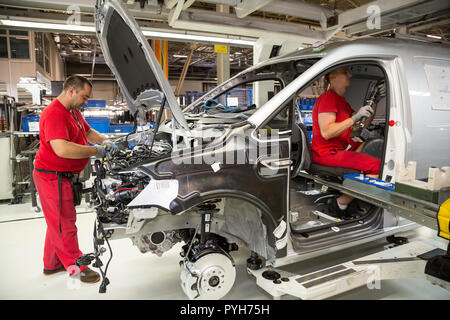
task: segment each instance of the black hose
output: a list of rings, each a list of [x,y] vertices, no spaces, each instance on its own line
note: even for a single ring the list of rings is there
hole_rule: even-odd
[[[157,131],[158,133],[160,122],[161,122],[162,114],[164,110],[165,102],[166,104],[166,99],[165,94],[162,100],[160,110],[157,119],[153,133],[153,135],[149,152],[150,152],[150,157],[151,159],[151,154],[154,143],[154,142],[156,135]],[[172,130],[175,130],[175,128],[172,128]]]

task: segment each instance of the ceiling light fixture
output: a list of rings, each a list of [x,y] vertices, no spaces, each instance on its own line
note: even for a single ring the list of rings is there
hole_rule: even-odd
[[[90,53],[93,51],[89,50],[74,49],[70,51],[72,51],[72,53]]]
[[[425,35],[430,38],[437,39],[441,40],[442,38],[443,37],[432,35]]]
[[[217,43],[232,44],[252,47],[255,43],[255,41],[240,39],[212,36],[207,36],[190,34],[180,33],[163,32],[155,31],[143,30],[142,33],[146,36],[151,38],[152,37],[170,39],[186,40],[193,41],[197,41],[213,43]]]
[[[173,57],[176,58],[187,58],[187,56],[185,55],[180,55],[174,54]]]
[[[238,46],[253,47],[256,41],[237,38],[230,38],[226,36],[210,36],[182,33],[167,32],[147,30],[143,29],[142,32],[146,37],[187,41],[195,41],[213,43],[234,45]],[[0,19],[0,25],[12,27],[17,27],[30,29],[51,30],[68,31],[72,32],[93,33],[95,34],[95,26],[78,25],[57,23],[44,23],[31,21]]]
[[[76,25],[68,24],[43,23],[39,22],[25,21],[16,20],[0,19],[0,24],[5,26],[18,27],[22,27],[30,29],[39,29],[60,30],[67,31],[88,32],[95,32],[95,27],[91,26]]]

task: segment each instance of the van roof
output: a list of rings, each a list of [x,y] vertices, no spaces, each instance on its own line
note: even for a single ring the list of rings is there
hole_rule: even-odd
[[[432,58],[449,59],[450,55],[450,45],[409,39],[383,38],[364,38],[362,39],[350,40],[327,43],[324,45],[325,49],[319,52],[313,52],[313,47],[298,50],[267,60],[256,65],[252,68],[256,69],[262,66],[286,61],[295,60],[308,57],[311,58],[317,57],[318,58],[331,54],[345,53],[352,56],[375,56],[379,57],[384,56],[420,56]]]

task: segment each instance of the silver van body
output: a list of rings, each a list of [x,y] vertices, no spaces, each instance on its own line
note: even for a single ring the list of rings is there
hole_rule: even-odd
[[[265,61],[242,72],[204,95],[181,112],[166,81],[160,80],[162,76],[151,49],[134,21],[120,2],[112,0],[103,3],[96,15],[99,40],[107,62],[115,74],[132,110],[149,107],[144,101],[152,100],[151,107],[161,103],[173,111],[175,120],[165,121],[166,128],[171,129],[172,139],[168,152],[154,155],[153,149],[167,144],[153,135],[150,144],[139,149],[126,150],[121,158],[109,158],[107,163],[96,163],[96,177],[93,195],[97,210],[97,218],[109,239],[130,238],[140,251],[161,255],[177,242],[184,241],[182,283],[183,289],[190,298],[219,298],[225,295],[234,281],[234,262],[229,252],[237,249],[236,242],[266,259],[266,263],[277,266],[342,249],[413,228],[417,225],[377,207],[367,207],[366,216],[344,225],[336,231],[327,224],[308,228],[308,213],[301,211],[308,206],[308,193],[295,188],[301,172],[313,175],[303,161],[308,140],[295,122],[295,96],[326,74],[339,66],[352,66],[358,79],[346,98],[355,110],[363,105],[358,86],[366,80],[383,78],[387,85],[387,96],[378,107],[385,114],[380,117],[382,178],[395,180],[397,168],[410,161],[417,161],[416,179],[427,178],[428,167],[448,167],[450,158],[450,101],[447,81],[450,70],[450,48],[440,45],[408,40],[390,39],[368,39],[326,44],[321,52],[313,52],[313,48],[301,50]],[[220,133],[212,141],[192,149],[192,137],[200,128],[201,116],[185,121],[184,116],[191,116],[207,102],[242,84],[273,78],[280,80],[282,89],[265,103],[227,126],[212,124],[212,128]],[[207,278],[209,270],[223,262],[223,274],[227,283],[226,290],[210,285],[212,291],[199,289],[201,276],[194,276],[191,270],[199,269],[197,273]],[[260,134],[283,110],[287,110],[289,127],[272,138]],[[242,164],[223,164],[204,160],[241,151],[245,153],[249,162]],[[137,83],[133,77],[120,72],[137,66],[153,75],[151,83]],[[268,141],[277,145],[276,155],[251,157],[252,151]],[[291,214],[299,209],[306,226],[297,231]],[[126,29],[127,39],[120,40],[121,31],[108,25],[113,20]],[[111,41],[125,44],[111,51]],[[243,140],[237,139],[245,132],[250,134]],[[178,147],[176,136],[184,138]],[[129,149],[129,141],[125,140],[124,146]],[[326,192],[319,186],[317,192]],[[443,77],[436,77],[439,70]]]
[[[391,95],[390,120],[396,121],[395,140],[395,148],[391,151],[392,157],[387,160],[385,166],[390,159],[400,162],[417,161],[417,178],[422,179],[428,177],[428,168],[448,166],[450,156],[450,107],[447,99],[447,109],[436,109],[432,107],[432,94],[425,70],[425,65],[437,66],[450,69],[450,47],[416,40],[404,40],[388,38],[370,38],[326,44],[325,50],[319,53],[314,53],[312,48],[297,51],[262,62],[242,72],[220,86],[226,86],[244,73],[259,69],[267,65],[320,57],[321,59],[255,112],[248,120],[258,128],[266,119],[268,114],[276,113],[285,100],[303,87],[310,83],[317,75],[337,65],[362,61],[373,61],[383,67],[389,79],[389,90]],[[391,169],[385,168],[384,175],[393,175],[395,166]],[[221,90],[219,86],[206,95],[208,98]],[[192,104],[197,105],[205,101],[202,98]],[[192,105],[186,108],[185,112],[192,109]]]

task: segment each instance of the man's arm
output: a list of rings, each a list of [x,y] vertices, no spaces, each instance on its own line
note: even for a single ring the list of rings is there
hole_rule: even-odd
[[[87,139],[89,143],[94,144],[103,144],[101,143],[105,140],[105,136],[101,134],[97,131],[91,128],[87,133]]]
[[[92,156],[97,156],[97,148],[94,146],[87,146],[78,144],[68,141],[64,139],[55,139],[50,141],[51,146],[56,155],[62,158],[75,159],[79,159],[88,158]]]
[[[338,136],[351,127],[355,123],[351,117],[341,122],[336,122],[336,112],[322,112],[324,113],[319,113],[318,118],[319,126],[322,137],[326,140],[328,140]]]

